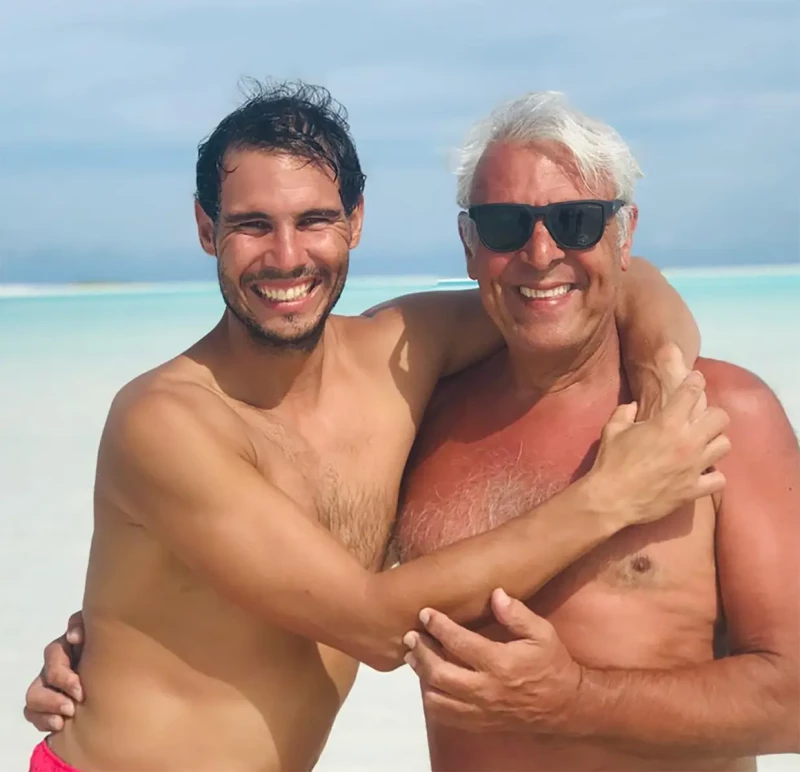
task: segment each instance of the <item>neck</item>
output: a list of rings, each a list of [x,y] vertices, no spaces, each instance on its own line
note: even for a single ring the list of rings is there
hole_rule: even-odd
[[[511,378],[518,393],[533,396],[538,400],[583,387],[599,384],[619,390],[622,385],[620,351],[617,329],[613,317],[600,326],[590,340],[578,349],[551,352],[545,351],[515,350],[509,346],[508,354]]]
[[[211,361],[210,365],[219,386],[232,398],[261,409],[272,409],[290,404],[303,408],[311,407],[317,402],[321,389],[325,359],[325,349],[332,344],[325,341],[332,335],[328,324],[317,344],[311,351],[283,348],[255,340],[241,322],[228,310],[206,340]]]

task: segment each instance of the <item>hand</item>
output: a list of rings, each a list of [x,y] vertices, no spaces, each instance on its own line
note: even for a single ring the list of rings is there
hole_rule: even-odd
[[[668,400],[689,374],[690,370],[686,364],[681,350],[676,344],[667,344],[656,352],[651,366],[632,368],[628,378],[633,394],[638,406],[637,420],[642,421],[652,417],[665,407]],[[703,392],[694,409],[691,418],[698,418],[707,407],[706,396]]]
[[[75,703],[83,702],[83,693],[79,677],[72,667],[76,668],[81,656],[84,637],[84,627],[81,613],[77,612],[70,617],[66,633],[49,644],[44,651],[44,667],[40,673],[27,690],[24,718],[42,732],[60,731],[63,727],[65,718],[73,717],[75,710]]]
[[[597,457],[591,472],[598,499],[605,511],[616,512],[625,525],[654,521],[697,499],[721,491],[725,484],[724,475],[711,468],[730,451],[730,442],[723,432],[728,424],[728,415],[719,408],[709,408],[693,419],[704,392],[705,381],[701,373],[691,372],[667,400],[665,406],[646,422],[634,423],[636,405],[622,405],[614,413],[604,429]]]
[[[521,602],[509,598],[503,590],[496,590],[492,597],[492,606],[496,619],[518,639],[507,643],[495,642],[462,627],[440,612],[425,608],[420,616],[428,635],[411,632],[403,639],[411,649],[405,659],[420,679],[427,720],[471,731],[492,730],[519,730],[553,732],[568,724],[569,707],[577,692],[581,677],[581,669],[562,644],[551,624],[528,609]],[[456,664],[453,657],[465,664]]]

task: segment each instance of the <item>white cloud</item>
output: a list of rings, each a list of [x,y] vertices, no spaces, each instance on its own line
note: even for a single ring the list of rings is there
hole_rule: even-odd
[[[737,203],[756,192],[765,211],[795,200],[800,90],[795,51],[800,25],[795,0],[619,0],[614,3],[511,0],[383,0],[372,4],[347,0],[118,0],[110,4],[90,0],[41,0],[32,5],[5,3],[0,44],[0,168],[6,189],[0,200],[15,248],[50,237],[39,226],[42,202],[47,202],[49,231],[60,234],[65,249],[82,247],[87,231],[100,243],[136,254],[143,221],[152,237],[170,244],[186,237],[191,213],[186,201],[194,182],[188,163],[159,173],[148,158],[164,158],[175,146],[186,146],[187,154],[240,99],[236,81],[244,75],[306,78],[326,85],[349,109],[353,131],[369,172],[366,246],[370,254],[443,249],[452,241],[453,183],[446,160],[471,122],[502,100],[533,89],[564,89],[576,105],[611,122],[631,141],[648,175],[642,188],[644,245],[677,245],[689,253],[715,216],[696,207],[687,192],[738,214],[744,240],[757,240],[760,229]],[[88,161],[87,146],[118,148],[120,161],[104,172]],[[732,232],[715,226],[711,236],[719,246],[736,242]],[[19,157],[30,160],[31,169],[20,169]],[[797,205],[784,211],[797,218]],[[118,214],[136,210],[136,218]]]

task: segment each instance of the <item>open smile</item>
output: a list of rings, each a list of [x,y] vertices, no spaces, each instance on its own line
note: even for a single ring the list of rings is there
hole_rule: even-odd
[[[274,309],[287,310],[293,310],[302,306],[314,296],[321,283],[319,279],[312,279],[296,280],[290,283],[283,281],[261,281],[252,283],[249,288],[263,303]]]

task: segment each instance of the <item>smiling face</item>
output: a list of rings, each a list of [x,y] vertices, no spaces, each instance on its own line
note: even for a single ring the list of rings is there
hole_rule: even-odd
[[[493,252],[480,243],[472,223],[466,223],[474,235],[471,239],[462,231],[470,277],[478,281],[484,306],[503,334],[510,349],[557,353],[580,350],[612,322],[623,272],[629,263],[631,239],[635,223],[635,213],[626,242],[620,247],[616,217],[609,222],[599,243],[587,250],[564,250],[555,243],[542,222],[538,221],[528,242],[518,251],[505,253]],[[569,150],[552,142],[529,145],[499,141],[487,149],[477,166],[471,197],[472,205],[491,203],[517,203],[541,206],[556,202],[598,198],[597,191],[590,191],[581,180]],[[615,198],[609,186],[599,197],[610,199]]]
[[[337,183],[329,171],[302,158],[254,149],[237,149],[225,154],[218,219],[216,225],[198,204],[195,208],[200,240],[205,251],[217,257],[220,288],[229,311],[256,341],[284,350],[311,350],[320,338],[327,318],[341,295],[347,274],[349,251],[357,245],[360,235],[363,210],[361,202],[349,216],[344,211]]]

